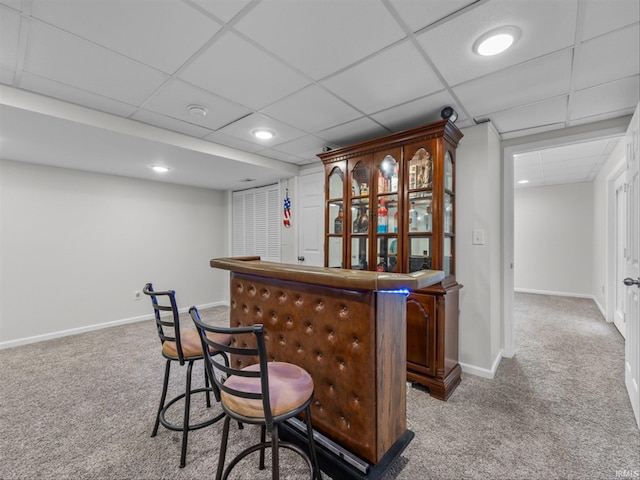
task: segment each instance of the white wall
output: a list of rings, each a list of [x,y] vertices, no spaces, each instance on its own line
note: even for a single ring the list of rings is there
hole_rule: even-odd
[[[463,371],[492,378],[501,358],[502,346],[502,286],[501,279],[502,267],[501,198],[502,180],[500,142],[491,123],[486,123],[462,130],[464,136],[457,150],[456,167],[456,280],[464,286],[460,292],[459,343],[459,358]],[[485,245],[472,245],[472,232],[476,228],[485,232]]]
[[[593,279],[593,185],[589,183],[573,184],[532,188],[519,188],[514,191],[514,237],[515,241],[514,258],[514,286],[516,290],[550,294],[592,297]]]
[[[133,301],[134,291],[141,290],[146,282],[151,281],[157,289],[175,289],[180,307],[214,304],[228,298],[228,272],[210,269],[210,258],[228,255],[228,212],[227,195],[223,192],[0,160],[0,227],[2,234],[0,249],[0,286],[0,347],[48,338],[66,331],[83,331],[94,327],[149,317],[151,310],[148,298]]]

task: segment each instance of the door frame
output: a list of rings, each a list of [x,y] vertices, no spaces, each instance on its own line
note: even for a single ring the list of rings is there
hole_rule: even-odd
[[[615,184],[620,175],[625,175],[626,169],[626,153],[621,162],[616,165],[606,179],[607,218],[606,251],[607,256],[606,261],[606,271],[605,294],[606,303],[605,312],[605,318],[608,323],[613,323],[615,314],[615,305],[616,301],[615,297],[617,280],[615,275],[616,271],[615,245],[616,239],[616,191]]]
[[[514,155],[531,151],[615,136],[625,136],[630,117],[621,117],[614,119],[553,131],[504,141],[501,143],[502,153],[503,190],[502,195],[502,244],[503,248],[502,269],[502,280],[503,294],[502,317],[503,357],[512,358],[515,354],[515,336],[513,308],[514,282],[514,171]],[[604,290],[611,290],[607,285]]]

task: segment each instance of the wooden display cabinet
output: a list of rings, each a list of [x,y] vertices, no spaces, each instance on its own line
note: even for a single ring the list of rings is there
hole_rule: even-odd
[[[446,400],[460,382],[461,369],[458,360],[458,291],[462,287],[455,279],[455,152],[462,134],[452,122],[444,120],[423,126],[319,154],[325,166],[326,179],[325,238],[325,267],[407,273],[423,269],[443,270],[446,277],[439,284],[410,293],[407,302],[407,379],[425,385],[434,397]]]

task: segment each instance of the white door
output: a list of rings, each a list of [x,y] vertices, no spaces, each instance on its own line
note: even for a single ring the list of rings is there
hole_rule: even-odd
[[[298,263],[313,266],[324,266],[324,173],[320,172],[311,174],[300,176],[298,189],[300,200],[299,224],[300,224],[298,239]]]
[[[621,282],[617,280],[625,277],[626,267],[625,243],[626,235],[626,196],[625,192],[626,178],[626,172],[622,172],[614,182],[615,208],[614,235],[615,282],[614,285],[614,324],[621,334],[623,338],[626,338],[626,305],[627,287]]]
[[[637,423],[640,428],[640,284],[640,268],[639,264],[640,250],[640,187],[639,166],[640,162],[639,145],[639,132],[640,128],[639,107],[634,114],[627,135],[627,168],[626,172],[627,180],[627,231],[625,276],[624,283],[626,287],[627,296],[626,303],[627,313],[625,351],[625,382]]]

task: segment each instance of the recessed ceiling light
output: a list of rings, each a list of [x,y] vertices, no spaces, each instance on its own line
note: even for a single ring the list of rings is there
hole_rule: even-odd
[[[529,180],[525,180],[527,179],[518,181],[518,184],[524,184],[529,183]]]
[[[262,129],[257,129],[252,131],[252,134],[257,138],[263,140],[267,140],[272,138],[275,136],[275,132],[272,131],[267,129],[263,129],[261,128]]]
[[[151,165],[152,170],[153,170],[157,173],[167,173],[170,169],[171,168],[161,165]]]
[[[520,28],[513,26],[505,26],[497,28],[485,33],[476,40],[473,45],[473,51],[482,56],[492,56],[503,52],[513,45],[519,38],[521,33]]]
[[[197,105],[189,105],[187,108],[191,116],[198,118],[202,118],[206,116],[207,112],[207,110],[205,107]]]

